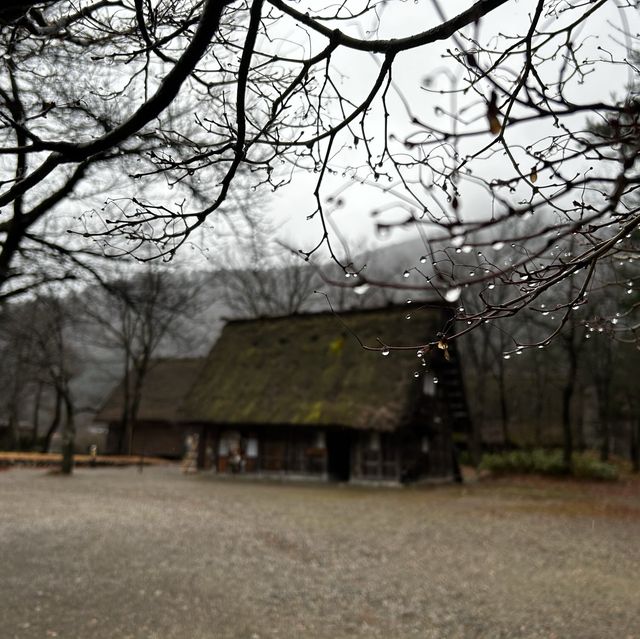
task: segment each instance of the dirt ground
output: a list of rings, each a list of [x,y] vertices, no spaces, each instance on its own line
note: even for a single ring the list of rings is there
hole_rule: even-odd
[[[0,472],[0,634],[1,638],[138,639],[218,639],[465,638],[640,639],[640,483],[614,485],[567,483],[531,479],[490,481],[463,486],[400,489],[256,483],[215,479],[207,475],[183,476],[174,468],[81,469],[70,479],[35,469],[18,469]]]

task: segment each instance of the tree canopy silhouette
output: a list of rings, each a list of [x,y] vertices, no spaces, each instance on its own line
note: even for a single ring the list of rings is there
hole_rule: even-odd
[[[43,282],[76,277],[79,267],[100,272],[94,258],[107,254],[170,259],[198,230],[237,209],[249,194],[283,190],[300,170],[313,173],[315,205],[307,215],[320,223],[316,244],[297,247],[305,260],[326,253],[350,276],[346,285],[376,284],[425,291],[454,302],[465,287],[474,287],[480,302],[471,313],[460,306],[444,331],[449,338],[526,309],[541,313],[553,303],[560,329],[573,309],[587,305],[590,288],[604,283],[633,300],[612,330],[637,331],[638,157],[640,104],[635,82],[638,20],[636,2],[533,0],[481,0],[463,3],[449,16],[438,1],[356,0],[332,4],[279,0],[223,1],[205,0],[12,0],[0,9],[1,76],[0,81],[0,289],[5,296],[17,294]],[[345,258],[328,218],[355,187],[379,188],[382,207],[371,210],[380,231],[415,225],[424,241],[424,253],[399,281],[368,282],[363,266]],[[555,303],[552,292],[570,277],[577,283],[575,298]],[[603,91],[608,77],[625,78],[620,85]],[[397,22],[402,9],[407,16],[399,33]],[[601,38],[605,21],[611,34]]]

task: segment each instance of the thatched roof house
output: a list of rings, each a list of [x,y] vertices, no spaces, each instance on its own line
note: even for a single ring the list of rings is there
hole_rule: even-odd
[[[451,438],[452,415],[447,404],[447,384],[432,383],[446,363],[439,348],[425,358],[430,364],[424,368],[416,352],[419,345],[432,341],[443,324],[445,308],[415,309],[408,307],[341,313],[339,318],[329,313],[229,322],[211,351],[195,383],[185,399],[182,410],[184,419],[200,430],[200,463],[223,472],[229,470],[328,476],[338,478],[405,480],[429,475],[446,476],[453,473]],[[388,356],[362,349],[354,335],[369,346],[388,345],[414,347],[405,351],[392,351]],[[450,379],[458,364],[447,361],[445,378]],[[457,371],[453,385],[462,383]]]
[[[203,358],[166,358],[151,360],[142,385],[140,402],[132,435],[132,454],[142,454],[178,458],[183,454],[184,440],[184,428],[181,407],[188,390],[192,387],[204,362]],[[113,390],[94,419],[109,424],[109,431],[107,444],[108,452],[113,453],[119,452],[122,447],[123,435],[121,426],[124,402],[124,384],[122,380]]]

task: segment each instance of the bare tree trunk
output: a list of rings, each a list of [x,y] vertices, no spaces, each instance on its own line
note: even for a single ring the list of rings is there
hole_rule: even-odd
[[[47,453],[50,447],[52,437],[59,425],[60,421],[62,406],[62,395],[56,388],[56,395],[54,415],[47,431],[45,435],[42,447],[42,452]]]
[[[34,403],[33,412],[32,424],[31,443],[31,449],[34,450],[36,449],[39,425],[39,416],[43,386],[42,382],[38,382]]]
[[[540,448],[543,442],[542,430],[543,418],[546,395],[545,390],[547,378],[547,373],[546,358],[539,355],[539,351],[532,352],[532,360],[533,370],[535,377],[535,386],[536,390],[535,394],[534,417],[534,435],[533,440],[534,446]],[[528,338],[531,343],[535,342],[537,338],[533,330],[533,325],[528,323]]]
[[[605,381],[598,385],[598,396],[600,431],[601,436],[600,449],[600,461],[608,461],[610,454],[610,444],[611,438],[609,418],[609,384]]]
[[[630,458],[632,466],[632,472],[636,473],[640,472],[640,416],[637,412],[637,406],[634,406],[635,402],[631,395],[627,395],[627,400],[630,418]]]
[[[75,432],[75,421],[74,410],[70,396],[66,391],[64,398],[66,413],[65,426],[63,432],[62,457],[61,473],[68,475],[73,473],[74,458]]]
[[[125,367],[123,383],[123,404],[122,415],[120,425],[121,426],[118,441],[117,449],[119,454],[126,454],[125,446],[128,441],[128,436],[130,420],[130,383],[131,372],[128,360]]]
[[[19,446],[18,419],[17,408],[13,400],[9,408],[8,424],[9,428],[8,427],[10,438],[10,449],[17,450]]]
[[[123,427],[121,433],[120,449],[124,454],[133,455],[133,442],[135,422],[136,421],[142,394],[142,387],[148,370],[150,357],[150,351],[146,350],[142,355],[141,359],[133,362],[133,370],[128,365],[125,372],[124,389]]]
[[[511,448],[511,441],[509,429],[509,418],[507,401],[506,396],[506,389],[504,369],[504,364],[501,357],[498,362],[498,377],[500,401],[501,421],[502,425],[503,441],[506,448]]]
[[[637,417],[631,424],[630,454],[632,466],[632,471],[636,473],[640,472],[640,417]]]
[[[563,418],[563,463],[566,470],[568,471],[572,468],[573,441],[571,425],[571,401],[574,389],[574,382],[568,382],[563,389],[563,408],[562,412]]]
[[[484,419],[484,406],[480,406],[477,418],[471,420],[471,435],[470,450],[471,460],[474,467],[478,467],[481,461],[482,455],[482,423]]]
[[[122,454],[133,455],[133,445],[134,427],[142,395],[142,387],[147,370],[148,364],[148,357],[146,357],[142,366],[132,372],[126,371],[124,383],[123,412],[121,422],[122,426],[120,434],[119,449]]]
[[[584,423],[585,419],[584,413],[585,395],[585,388],[582,387],[579,394],[579,407],[578,416],[576,424],[576,432],[577,446],[578,450],[583,451],[586,449],[586,443]]]
[[[128,436],[127,440],[128,454],[133,455],[133,443],[135,423],[137,416],[142,394],[142,384],[144,377],[141,371],[136,374],[136,378],[131,401]]]
[[[472,464],[476,467],[480,464],[482,453],[482,433],[486,410],[486,375],[484,375],[481,367],[478,363],[478,359],[474,349],[470,347],[471,354],[470,358],[474,364],[475,371],[473,387],[473,392],[476,399],[472,419],[469,421],[471,426],[469,436],[469,451]]]
[[[469,451],[472,464],[476,467],[481,463],[484,425],[486,417],[486,389],[488,376],[486,373],[490,366],[491,358],[489,352],[490,341],[484,330],[479,331],[480,339],[471,338],[466,341],[463,353],[458,353],[458,357],[464,356],[470,363],[472,372],[470,378],[464,381],[466,389],[471,389],[476,399],[473,405],[472,419],[470,421],[471,427],[469,435]]]
[[[133,454],[133,444],[134,430],[137,417],[142,396],[142,389],[145,378],[149,369],[149,365],[151,354],[151,349],[146,348],[141,357],[136,363],[134,369],[134,376],[133,391],[130,398],[129,417],[129,427],[127,437],[128,455]]]
[[[485,373],[484,363],[488,361],[488,339],[483,341],[483,345],[481,357],[481,362],[476,357],[476,367],[478,383],[477,388],[477,404],[478,408],[477,413],[471,424],[471,455],[474,466],[478,467],[482,458],[483,438],[484,424],[486,416],[486,398],[487,376]]]
[[[535,406],[534,442],[534,445],[539,448],[542,446],[542,417],[544,405],[544,394],[542,390],[542,386],[539,381],[539,377],[537,374],[537,388]]]
[[[573,447],[573,439],[571,419],[571,404],[575,388],[575,380],[577,369],[577,356],[575,351],[571,344],[568,349],[569,361],[569,368],[567,380],[563,390],[562,403],[563,448],[563,465],[568,473],[572,467]]]
[[[118,437],[118,444],[117,446],[118,454],[127,454],[127,444],[129,440],[129,432],[130,428],[129,411],[128,406],[125,404],[123,411],[123,415],[120,422],[121,428]]]

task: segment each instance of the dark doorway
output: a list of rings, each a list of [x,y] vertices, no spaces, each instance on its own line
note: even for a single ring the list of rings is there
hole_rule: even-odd
[[[326,434],[327,456],[327,468],[330,480],[345,482],[350,480],[351,436],[351,433],[347,431],[333,431]]]

